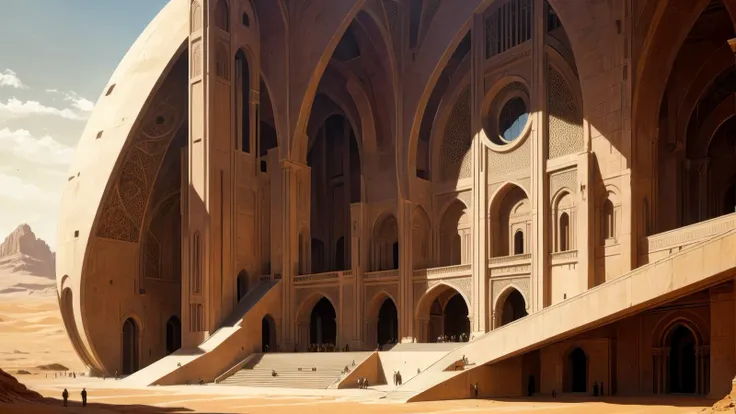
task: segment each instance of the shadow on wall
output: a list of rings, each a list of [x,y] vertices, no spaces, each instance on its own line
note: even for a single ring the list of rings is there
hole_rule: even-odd
[[[129,413],[144,414],[151,414],[184,413],[194,412],[194,410],[182,407],[162,407],[146,405],[120,405],[93,403],[88,403],[84,410],[96,413],[115,414],[125,414]],[[43,414],[76,412],[75,408],[82,407],[81,401],[70,400],[67,407],[63,407],[63,403],[61,400],[46,398],[44,404],[39,404],[21,403],[3,406],[15,410],[11,412],[19,412],[31,414]],[[212,411],[206,414],[223,414],[225,413]],[[69,394],[77,394],[76,391]],[[2,412],[6,411],[0,410]]]

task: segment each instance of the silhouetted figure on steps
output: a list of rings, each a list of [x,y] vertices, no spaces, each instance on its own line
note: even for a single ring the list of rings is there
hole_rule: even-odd
[[[87,393],[85,388],[84,387],[81,393],[82,401],[82,406],[85,407],[86,407],[87,403]]]
[[[276,371],[272,369],[272,374],[271,372],[272,377],[276,377],[277,375]]]
[[[65,388],[62,393],[63,402],[63,406],[66,407],[68,404],[68,400],[69,394],[66,388]]]

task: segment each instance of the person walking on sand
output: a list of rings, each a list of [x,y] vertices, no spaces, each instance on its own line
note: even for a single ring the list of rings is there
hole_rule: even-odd
[[[82,406],[85,407],[86,407],[87,403],[87,393],[85,388],[83,388],[83,389],[81,392],[82,402]]]
[[[69,394],[67,389],[65,388],[62,393],[63,402],[63,406],[66,407],[67,407],[68,403],[68,398]]]

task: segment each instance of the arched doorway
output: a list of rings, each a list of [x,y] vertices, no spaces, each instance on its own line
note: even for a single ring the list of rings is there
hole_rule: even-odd
[[[336,318],[336,312],[331,302],[325,296],[317,302],[312,310],[310,317],[310,343],[319,345],[322,344],[336,344],[337,333]]]
[[[588,373],[587,356],[581,348],[577,347],[568,354],[566,362],[564,392],[583,393],[587,392]]]
[[[440,284],[428,290],[420,300],[416,310],[415,317],[416,336],[420,342],[433,342],[466,341],[470,338],[470,325],[468,304],[463,295],[457,289],[445,284]]]
[[[469,336],[470,330],[468,315],[468,309],[464,299],[459,293],[455,293],[449,300],[445,306],[444,313],[444,336],[453,337],[458,341],[461,336],[465,335]]]
[[[127,318],[123,324],[122,331],[122,374],[126,375],[131,374],[138,370],[139,364],[139,326],[133,318]]]
[[[504,298],[500,305],[500,309],[495,310],[500,318],[500,320],[497,326],[502,326],[524,317],[528,315],[524,298],[520,292],[514,288],[511,288],[511,290],[507,292],[505,299]]]
[[[245,297],[247,293],[249,288],[249,283],[247,271],[243,270],[238,274],[237,281],[237,297],[238,303]]]
[[[682,325],[679,325],[672,330],[669,336],[670,341],[669,374],[669,389],[671,393],[696,393],[696,363],[695,348],[696,342],[695,337],[691,330]]]
[[[396,343],[398,340],[398,314],[397,309],[392,299],[388,297],[384,299],[378,314],[377,331],[377,338],[379,346],[389,343]]]
[[[272,317],[267,314],[262,319],[261,329],[262,343],[262,352],[266,353],[267,352],[276,351],[275,347],[276,343],[275,339],[276,331],[275,327],[275,323]]]
[[[178,317],[174,315],[169,318],[166,325],[166,354],[168,355],[178,350],[181,346],[181,323]]]

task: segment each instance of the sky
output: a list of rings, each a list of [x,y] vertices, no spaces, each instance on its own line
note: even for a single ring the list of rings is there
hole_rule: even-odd
[[[28,223],[38,237],[46,241],[55,250],[60,200],[76,145],[97,100],[118,64],[138,36],[168,1],[162,0],[0,0],[3,9],[0,15],[0,126],[0,241],[22,223]]]

